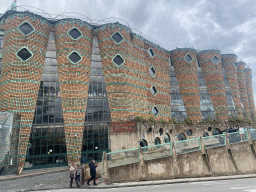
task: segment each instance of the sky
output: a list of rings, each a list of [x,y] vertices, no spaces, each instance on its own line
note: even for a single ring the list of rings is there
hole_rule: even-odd
[[[27,5],[39,8],[48,13],[54,17],[59,14],[67,12],[75,12],[86,16],[92,19],[98,20],[111,17],[119,18],[126,21],[130,27],[134,28],[142,32],[144,36],[170,50],[183,46],[192,46],[196,49],[209,49],[218,47],[222,54],[233,53],[237,55],[239,61],[241,58],[253,71],[254,98],[256,99],[256,54],[256,0],[17,0],[17,6]],[[13,0],[5,0],[1,2],[0,13],[4,13],[10,6]],[[36,10],[31,8],[30,10]]]

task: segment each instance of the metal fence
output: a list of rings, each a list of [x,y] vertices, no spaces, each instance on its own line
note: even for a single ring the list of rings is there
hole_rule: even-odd
[[[251,139],[254,140],[256,139],[256,129],[248,129],[250,136],[251,134]]]
[[[227,136],[230,144],[238,143],[242,142],[247,141],[249,140],[248,135],[248,130],[244,130],[246,131],[241,131],[232,133],[228,133]]]
[[[202,138],[202,142],[205,148],[206,149],[222,146],[226,145],[226,138],[225,134],[220,134],[222,135],[217,135],[205,137]]]
[[[108,167],[115,167],[124,165],[131,164],[139,162],[139,157],[140,153],[139,148],[133,148],[135,149],[131,149],[119,151],[106,153],[107,157]]]
[[[143,147],[142,148],[142,152],[144,160],[149,160],[161,158],[165,157],[172,156],[172,143],[167,143],[165,144],[154,145]]]
[[[176,152],[177,155],[182,154],[188,153],[201,150],[201,146],[200,137],[198,138],[188,140],[178,141],[174,142],[174,144]]]
[[[241,143],[249,140],[249,133],[252,140],[256,140],[256,129],[245,129],[247,130],[230,133],[225,133],[217,135],[209,136],[200,138],[200,137],[194,139],[179,141],[168,143],[143,147],[141,147],[142,154],[145,161],[167,157],[174,155],[172,149],[174,144],[175,150],[177,155],[184,154],[197,151],[200,151],[202,147],[201,144],[203,145],[205,149],[208,149],[227,145],[227,139],[230,144]],[[115,167],[139,162],[140,148],[135,148],[133,149],[125,150],[113,152],[106,153],[108,163],[108,167]]]

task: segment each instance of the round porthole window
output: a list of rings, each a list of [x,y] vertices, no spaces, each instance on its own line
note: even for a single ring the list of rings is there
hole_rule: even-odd
[[[182,133],[181,132],[178,136],[178,139],[179,141],[186,140],[186,136]]]
[[[217,135],[220,134],[220,130],[218,128],[214,128],[212,132],[213,135]]]
[[[141,148],[142,147],[144,147],[148,146],[148,144],[146,140],[144,139],[142,139],[140,143]]]
[[[192,130],[191,129],[187,131],[187,135],[190,136],[192,135]]]
[[[208,131],[212,131],[212,128],[210,127],[208,127]]]
[[[170,143],[170,138],[169,134],[165,133],[164,138],[165,143]]]
[[[161,144],[161,141],[159,137],[156,137],[155,140],[155,145],[157,145]],[[156,147],[159,148],[159,146]]]
[[[140,146],[143,147],[149,146],[148,145],[148,144],[146,140],[144,139],[143,138],[140,142]],[[147,148],[145,149],[146,148],[142,149],[143,152],[147,151]]]
[[[169,133],[172,134],[172,129],[170,129]]]

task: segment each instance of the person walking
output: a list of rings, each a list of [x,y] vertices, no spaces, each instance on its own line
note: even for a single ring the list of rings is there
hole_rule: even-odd
[[[77,187],[81,187],[80,186],[78,183],[77,176],[76,177],[77,172],[77,168],[74,164],[73,162],[70,168],[70,177],[71,179],[70,184],[70,188],[72,188],[73,179],[75,178],[75,180]]]
[[[245,141],[245,130],[240,124],[239,129],[240,136],[242,141]]]
[[[80,179],[81,171],[81,167],[78,167],[76,173],[76,178],[79,183],[81,182]]]
[[[89,165],[90,167],[90,172],[91,178],[88,180],[87,185],[89,185],[90,181],[94,180],[92,181],[94,181],[93,185],[97,185],[95,179],[96,181],[96,169],[97,165],[95,165],[95,160],[92,160]]]

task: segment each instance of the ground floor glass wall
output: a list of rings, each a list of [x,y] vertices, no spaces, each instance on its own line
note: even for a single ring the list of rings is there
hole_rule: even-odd
[[[50,31],[50,35],[46,54],[45,63],[39,90],[34,116],[31,133],[28,146],[27,154],[25,162],[25,168],[36,168],[56,166],[67,165],[67,157],[65,135],[63,119],[63,114],[61,101],[59,79],[54,37],[54,33]]]
[[[232,96],[232,95],[229,85],[227,76],[224,67],[223,69],[223,73],[224,79],[225,89],[227,101],[227,105],[229,117],[232,118],[233,116],[237,116],[237,112],[235,106]]]
[[[187,117],[187,115],[183,100],[182,95],[179,88],[178,81],[176,75],[174,71],[174,69],[171,65],[170,70],[170,97],[171,97],[170,101],[171,109],[171,113],[172,119],[178,122],[183,122]]]
[[[64,129],[64,124],[60,124],[62,125],[54,125],[54,127],[42,127],[44,126],[36,127],[32,127],[32,129],[29,141],[27,152],[27,156],[25,162],[25,167],[23,168],[34,168],[49,167],[56,166],[67,165],[67,158],[66,145]]]
[[[212,120],[216,119],[215,114],[215,113],[211,99],[203,74],[202,70],[198,66],[198,79],[199,85],[200,103],[200,107],[202,115],[202,121]]]
[[[108,141],[109,133],[108,134],[109,127],[109,123],[86,123],[85,126],[83,138],[81,163],[87,163],[91,160],[93,159],[96,161],[101,161],[103,152],[104,151],[108,152],[109,150],[109,139]]]
[[[109,131],[108,133],[109,127],[109,122],[111,122],[111,116],[108,101],[105,82],[103,73],[102,66],[98,44],[97,36],[93,36],[93,46],[91,68],[89,82],[88,98],[87,103],[85,118],[85,122],[83,138],[82,145],[81,159],[81,163],[87,163],[93,159],[96,161],[101,161],[102,157],[103,151],[109,151]]]

